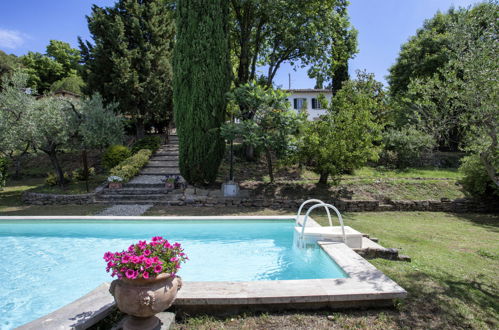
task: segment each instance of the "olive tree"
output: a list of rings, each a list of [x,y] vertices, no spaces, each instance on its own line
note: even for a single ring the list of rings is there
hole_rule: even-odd
[[[37,99],[31,94],[27,92],[28,75],[21,72],[16,72],[10,77],[5,77],[0,94],[0,153],[15,160],[31,151],[42,151],[48,156],[52,164],[60,185],[64,185],[64,173],[59,160],[59,155],[63,150],[75,149],[82,150],[84,169],[86,165],[86,150],[92,148],[102,148],[110,144],[121,141],[123,133],[122,120],[113,113],[115,105],[103,106],[101,97],[97,94],[89,98],[80,101],[59,97],[45,97]]]
[[[30,148],[33,134],[33,123],[31,119],[32,110],[36,101],[28,92],[26,88],[29,77],[26,73],[16,70],[10,75],[4,75],[2,78],[2,83],[0,95],[0,155],[10,159],[15,166],[16,170],[16,177],[19,173],[21,160],[28,152]]]

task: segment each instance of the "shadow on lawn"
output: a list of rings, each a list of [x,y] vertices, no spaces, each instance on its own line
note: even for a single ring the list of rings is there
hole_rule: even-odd
[[[495,232],[499,232],[499,214],[489,214],[467,213],[460,213],[456,214],[451,214],[458,218],[471,223],[474,225],[479,226],[491,231]]]
[[[440,272],[436,274],[429,274],[421,272],[414,272],[401,276],[395,280],[409,292],[407,300],[400,305],[400,314],[397,318],[397,322],[401,327],[418,328],[481,328],[485,327],[496,328],[499,324],[499,295],[498,288],[493,285],[493,279],[487,279],[482,273],[468,280],[459,279],[446,272]]]

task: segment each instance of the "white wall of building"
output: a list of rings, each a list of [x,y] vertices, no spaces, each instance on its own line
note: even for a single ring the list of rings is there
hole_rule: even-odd
[[[325,92],[321,91],[316,91],[312,90],[308,91],[296,91],[290,90],[292,91],[288,91],[290,95],[288,99],[293,110],[297,111],[300,109],[294,109],[294,99],[306,99],[307,110],[308,114],[308,119],[313,120],[326,113],[326,109],[313,109],[312,106],[313,98],[317,99],[320,94],[324,95],[330,104],[332,93],[329,91]]]

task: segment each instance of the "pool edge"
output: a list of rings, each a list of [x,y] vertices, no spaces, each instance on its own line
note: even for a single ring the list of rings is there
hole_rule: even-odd
[[[191,315],[198,313],[222,314],[249,311],[307,310],[323,308],[338,309],[346,308],[385,307],[393,305],[394,299],[404,299],[408,293],[395,282],[343,243],[327,242],[318,242],[319,246],[339,265],[349,278],[234,282],[185,282],[173,306],[177,311]],[[16,328],[22,330],[47,329],[84,329],[96,323],[108,315],[115,307],[114,298],[108,293],[109,283],[105,282],[95,289],[78,299],[48,314]],[[161,217],[73,216],[0,216],[0,220],[65,220],[94,220],[98,219],[113,220],[235,220],[295,220],[297,216],[205,216]],[[321,226],[310,217],[307,223],[313,226]]]

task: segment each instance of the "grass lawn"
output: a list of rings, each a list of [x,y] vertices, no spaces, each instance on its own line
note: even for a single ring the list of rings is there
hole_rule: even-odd
[[[209,316],[194,317],[179,321],[175,329],[302,329],[359,328],[394,329],[399,328],[444,328],[451,329],[462,328],[499,328],[499,215],[457,214],[422,212],[385,212],[381,213],[345,213],[345,222],[358,230],[379,238],[382,246],[400,248],[402,253],[413,257],[410,263],[378,259],[370,260],[373,264],[410,292],[408,298],[400,302],[392,309],[334,312],[330,311],[294,312],[275,314],[250,314],[221,318]],[[289,214],[289,211],[243,208],[189,208],[181,207],[171,208],[153,207],[146,215],[230,215]],[[313,218],[324,224],[328,220],[318,212]]]
[[[44,186],[45,179],[41,178],[29,178],[31,179],[13,180],[7,181],[7,186],[0,190],[0,215],[4,216],[17,215],[91,215],[99,212],[104,209],[107,205],[60,205],[46,206],[24,205],[21,200],[21,196],[24,191],[48,192],[43,189],[52,190],[52,193],[82,193],[86,192],[85,185],[80,183],[72,184],[67,187],[67,190],[62,191],[58,188]],[[91,189],[94,189],[102,180],[91,183]]]

